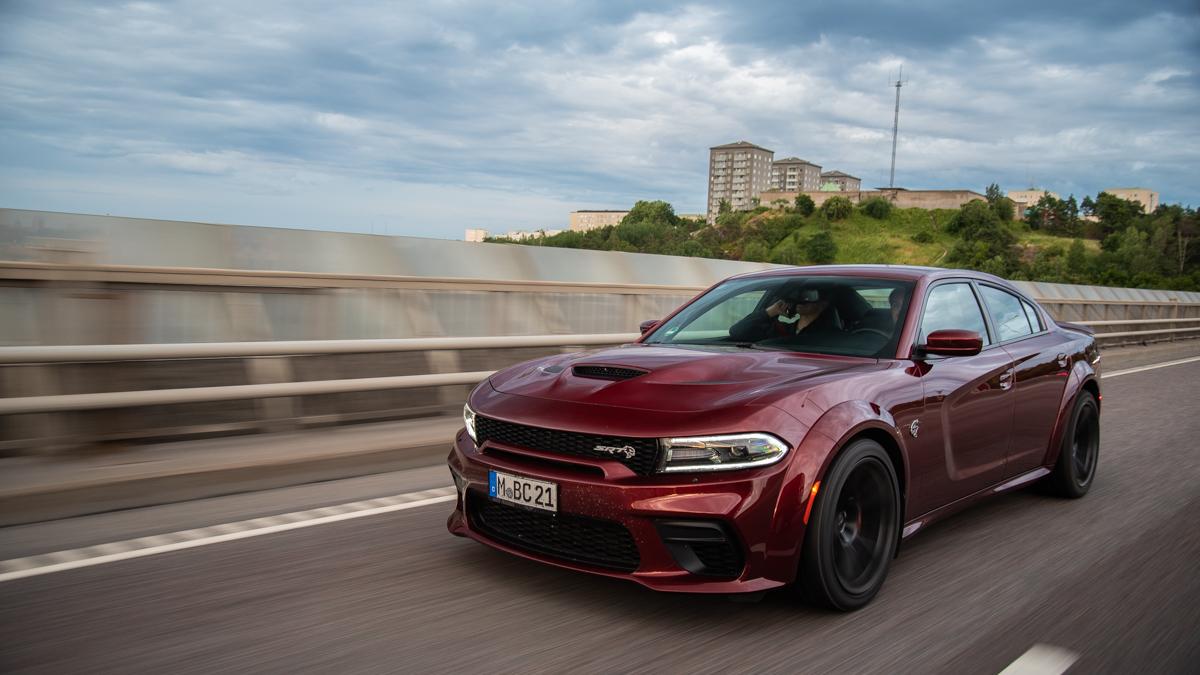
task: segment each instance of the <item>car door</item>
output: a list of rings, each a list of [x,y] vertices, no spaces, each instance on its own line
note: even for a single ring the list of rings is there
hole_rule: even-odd
[[[924,411],[921,416],[920,435],[930,434],[924,439],[925,456],[919,469],[924,472],[920,501],[922,510],[931,510],[986,488],[1003,478],[1013,416],[1013,398],[1011,390],[1011,360],[1006,351],[998,346],[990,333],[973,284],[965,279],[934,284],[926,293],[918,342],[923,345],[925,336],[938,329],[961,329],[975,331],[983,337],[984,349],[975,356],[942,357],[929,355],[923,356]]]
[[[1012,429],[1012,443],[1008,453],[1006,476],[1011,477],[1030,471],[1040,466],[1045,456],[1049,439],[1056,421],[1070,366],[1066,345],[1068,341],[1059,334],[1046,330],[1045,320],[1031,303],[1006,289],[980,282],[978,288],[999,343],[1013,360],[1013,384],[1014,414]]]

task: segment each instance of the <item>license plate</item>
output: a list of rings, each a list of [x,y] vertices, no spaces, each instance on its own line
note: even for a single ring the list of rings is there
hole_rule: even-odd
[[[532,479],[496,471],[489,470],[489,496],[495,499],[519,505],[553,512],[557,512],[557,484],[550,482]]]

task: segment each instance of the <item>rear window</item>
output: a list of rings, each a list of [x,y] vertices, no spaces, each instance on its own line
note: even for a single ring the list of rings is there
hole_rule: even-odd
[[[997,332],[997,339],[1002,342],[1030,335],[1036,331],[1031,322],[1025,306],[1022,300],[1013,294],[992,286],[980,285],[980,290],[994,327]]]

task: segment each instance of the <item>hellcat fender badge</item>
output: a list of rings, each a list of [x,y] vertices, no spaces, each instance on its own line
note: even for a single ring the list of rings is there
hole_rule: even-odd
[[[909,427],[910,434],[914,438],[918,436],[919,428],[919,420],[913,420]]]

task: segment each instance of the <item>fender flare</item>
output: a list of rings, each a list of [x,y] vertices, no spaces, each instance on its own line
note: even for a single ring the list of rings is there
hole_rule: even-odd
[[[878,405],[860,400],[842,402],[820,413],[793,451],[796,455],[788,466],[775,507],[776,517],[769,546],[772,560],[769,576],[790,582],[795,579],[797,559],[807,527],[804,517],[812,500],[812,490],[818,481],[823,480],[833,462],[853,438],[865,433],[885,435],[893,448],[884,447],[890,453],[899,452],[897,476],[901,484],[901,513],[905,513],[908,505],[909,463],[904,442],[892,416]]]
[[[842,402],[826,410],[812,427],[809,433],[819,433],[831,442],[832,448],[814,474],[814,480],[822,480],[835,460],[852,440],[868,432],[886,436],[893,447],[883,446],[890,456],[894,455],[893,464],[899,460],[899,465],[895,467],[901,490],[901,511],[906,514],[911,488],[910,477],[910,461],[904,437],[890,412],[876,404],[861,400],[852,400]]]
[[[1061,450],[1063,435],[1069,422],[1070,416],[1073,412],[1079,395],[1089,383],[1094,383],[1099,392],[1099,380],[1093,367],[1084,359],[1079,359],[1071,370],[1060,404],[1060,408],[1053,431],[1050,437],[1042,465],[1048,467],[1052,467],[1056,464]]]

